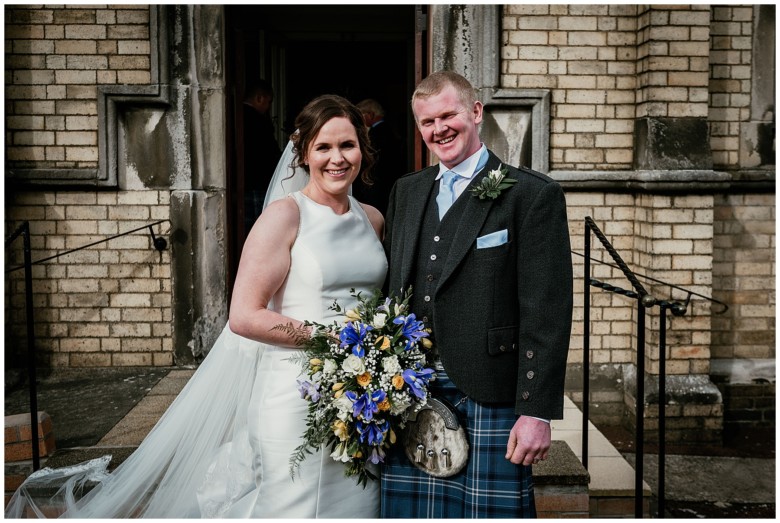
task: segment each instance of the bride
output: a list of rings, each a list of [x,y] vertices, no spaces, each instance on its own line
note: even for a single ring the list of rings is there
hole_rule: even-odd
[[[327,324],[337,318],[329,308],[336,299],[345,310],[355,305],[349,289],[371,291],[383,284],[388,264],[381,244],[383,217],[375,208],[358,203],[350,194],[350,186],[359,174],[365,176],[373,161],[366,131],[359,110],[342,97],[327,95],[312,100],[295,121],[293,175],[287,175],[292,147],[282,158],[267,198],[267,207],[253,227],[243,249],[226,327],[193,377],[136,451],[110,475],[105,472],[109,457],[62,469],[44,469],[33,474],[19,489],[6,509],[6,517],[46,517],[54,509],[64,517],[136,517],[377,518],[379,499],[377,483],[370,482],[365,490],[344,473],[343,465],[321,451],[307,456],[292,480],[288,462],[304,431],[307,406],[295,387],[300,368],[288,359],[296,349],[293,337],[274,326],[291,324],[303,328],[303,319]],[[79,501],[74,494],[96,481],[97,485]],[[35,494],[54,490],[56,494],[41,503]],[[282,196],[304,178],[303,188]]]

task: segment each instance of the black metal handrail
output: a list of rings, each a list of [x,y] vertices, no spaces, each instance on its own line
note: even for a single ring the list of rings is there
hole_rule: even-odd
[[[58,253],[54,255],[32,262],[31,265],[36,265],[79,251],[131,234],[148,229],[152,239],[153,245],[155,249],[161,252],[167,248],[167,242],[164,238],[156,236],[152,227],[160,224],[171,221],[170,220],[161,220],[121,233],[72,249]],[[21,265],[5,270],[6,274],[22,269],[26,266]]]
[[[28,221],[24,221],[4,242],[7,249],[17,237],[23,236],[24,242],[24,264],[5,270],[6,274],[22,269],[25,271],[25,297],[27,337],[27,358],[30,404],[33,470],[38,470],[40,466],[40,454],[38,442],[39,437],[37,415],[38,404],[37,397],[35,343],[35,327],[33,311],[32,272],[32,266],[42,263],[124,236],[148,229],[151,235],[154,248],[161,252],[167,248],[167,240],[154,234],[153,226],[168,222],[170,220],[160,220],[150,224],[102,239],[83,246],[65,251],[33,262],[31,258],[30,225]]]
[[[637,300],[637,369],[636,416],[635,517],[643,518],[643,508],[644,410],[645,339],[646,309],[658,305],[661,312],[659,351],[659,455],[658,478],[658,514],[663,519],[665,510],[665,411],[666,397],[665,393],[666,371],[666,310],[671,311],[674,316],[683,316],[693,295],[721,305],[724,309],[718,313],[725,313],[728,309],[728,305],[715,299],[675,285],[635,273],[631,270],[590,217],[585,217],[584,255],[572,251],[572,253],[584,257],[584,287],[583,380],[582,460],[584,468],[588,468],[588,442],[590,351],[589,336],[590,312],[590,287],[595,287]],[[632,285],[633,290],[629,290],[591,278],[591,261],[620,269]],[[688,293],[685,303],[668,300],[658,300],[647,292],[638,277]],[[591,234],[596,236],[615,262],[615,265],[591,258]]]

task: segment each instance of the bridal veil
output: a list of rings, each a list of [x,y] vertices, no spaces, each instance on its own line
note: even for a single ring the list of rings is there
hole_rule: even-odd
[[[162,518],[225,517],[241,507],[241,500],[256,488],[252,465],[255,460],[247,432],[247,413],[259,362],[266,345],[235,335],[226,325],[211,350],[191,379],[135,452],[112,472],[107,473],[110,456],[59,469],[44,468],[33,473],[14,494],[5,511],[6,518],[39,517],[110,518],[158,517]],[[293,143],[289,142],[277,167],[267,193],[264,208],[271,202],[304,187],[308,180],[307,172],[292,165],[294,154]]]

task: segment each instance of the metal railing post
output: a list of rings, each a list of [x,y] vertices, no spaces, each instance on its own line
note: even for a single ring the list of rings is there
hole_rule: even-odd
[[[658,400],[659,408],[659,419],[658,432],[659,444],[658,467],[658,517],[665,518],[665,465],[666,443],[665,439],[666,429],[666,418],[665,414],[666,410],[666,386],[666,314],[668,307],[667,303],[662,303],[660,308],[659,345],[659,396]]]
[[[646,309],[640,298],[637,309],[638,314],[637,323],[637,367],[636,390],[636,431],[635,435],[636,441],[635,486],[635,518],[643,518],[643,493],[644,429],[644,385],[645,363],[645,331]]]
[[[40,457],[38,423],[36,360],[35,355],[35,340],[32,275],[31,247],[29,222],[25,220],[5,242],[7,248],[15,239],[21,235],[23,239],[23,262],[25,289],[25,304],[27,347],[27,365],[29,385],[30,407],[30,422],[33,471],[40,469]]]
[[[660,309],[661,315],[659,350],[659,465],[658,477],[659,515],[663,519],[665,510],[665,461],[666,445],[665,441],[666,425],[666,312],[671,311],[673,316],[684,316],[693,295],[723,307],[719,314],[725,313],[729,308],[726,303],[682,287],[633,272],[627,265],[597,226],[591,217],[585,217],[585,255],[571,250],[572,254],[584,257],[584,278],[585,284],[583,310],[584,325],[583,340],[583,417],[582,430],[583,464],[587,470],[587,454],[589,406],[589,360],[590,286],[595,287],[637,300],[637,346],[636,421],[635,511],[637,519],[643,517],[644,424],[645,404],[645,384],[646,320],[647,310],[657,305]],[[621,270],[635,291],[628,290],[603,282],[591,277],[591,234],[595,235],[607,251],[616,264],[612,264],[596,259],[592,260],[604,265]],[[684,302],[657,300],[647,292],[636,277],[640,276],[646,281],[655,282],[674,289],[686,292],[688,296]]]
[[[589,405],[590,345],[589,330],[590,322],[590,273],[591,231],[590,224],[586,222],[584,243],[585,253],[584,267],[583,328],[583,368],[582,413],[582,463],[586,470],[588,466],[589,446],[588,421],[589,423]]]

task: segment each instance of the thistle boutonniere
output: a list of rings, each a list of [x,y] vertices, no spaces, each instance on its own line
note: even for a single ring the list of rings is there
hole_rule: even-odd
[[[482,179],[481,183],[470,190],[473,194],[481,199],[496,199],[502,191],[509,188],[517,182],[516,179],[507,177],[508,169],[501,163],[498,169],[491,170],[486,177]]]

